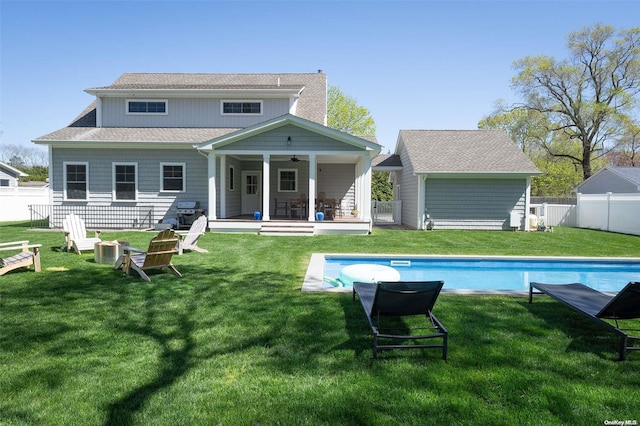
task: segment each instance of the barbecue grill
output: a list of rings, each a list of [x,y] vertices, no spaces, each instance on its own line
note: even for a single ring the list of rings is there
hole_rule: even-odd
[[[200,209],[198,201],[182,201],[177,203],[177,211],[176,218],[178,222],[178,228],[183,227],[190,227],[193,222],[201,215],[203,214],[203,209]]]

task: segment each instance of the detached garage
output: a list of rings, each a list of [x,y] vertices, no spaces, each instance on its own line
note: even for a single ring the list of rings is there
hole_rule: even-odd
[[[417,229],[461,229],[492,230],[527,229],[525,218],[528,212],[531,177],[541,173],[508,136],[506,132],[498,130],[401,130],[399,134],[393,161],[402,166],[389,173],[394,186],[394,199],[402,201],[402,225]],[[389,163],[389,158],[379,163],[374,162],[374,170],[383,170],[375,165]]]

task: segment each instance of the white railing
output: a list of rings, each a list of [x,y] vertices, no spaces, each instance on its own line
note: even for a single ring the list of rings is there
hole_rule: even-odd
[[[0,204],[3,208],[0,208],[0,221],[13,221],[30,220],[30,212],[29,205],[36,204],[45,204],[49,203],[49,188],[17,187],[2,187],[0,190]]]
[[[619,194],[608,193],[604,194],[578,194],[578,227],[585,228],[597,229],[628,234],[640,235],[640,194]]]
[[[402,201],[380,201],[372,200],[372,219],[374,225],[401,225],[401,213]]]

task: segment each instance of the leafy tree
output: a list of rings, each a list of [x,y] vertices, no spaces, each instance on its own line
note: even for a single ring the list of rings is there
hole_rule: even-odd
[[[346,95],[337,87],[332,86],[328,90],[328,112],[327,123],[329,127],[357,136],[374,136],[376,128],[375,123],[368,109],[359,105],[356,100]],[[392,188],[388,178],[388,173],[382,172],[374,172],[372,175],[372,198],[379,201],[387,201],[393,199]]]
[[[617,166],[625,166],[640,167],[640,127],[637,123],[630,121],[626,121],[624,128],[624,133],[618,142],[617,149],[608,156],[610,163]]]
[[[602,157],[613,148],[622,131],[622,125],[636,106],[636,97],[640,92],[640,28],[621,30],[616,34],[614,27],[595,24],[569,34],[567,39],[570,55],[568,59],[559,61],[548,56],[532,56],[516,61],[514,65],[517,73],[512,82],[515,89],[519,90],[526,100],[522,108],[542,114],[547,118],[547,131],[554,134],[553,138],[541,140],[543,148],[552,156],[568,159],[581,168],[583,180],[589,178],[593,172],[592,160]],[[579,149],[561,150],[549,141],[558,141],[558,133],[567,141],[578,143]]]
[[[565,196],[570,195],[572,190],[581,180],[581,173],[569,159],[561,157],[554,157],[545,150],[545,146],[551,147],[556,151],[568,151],[578,154],[575,150],[571,151],[573,144],[566,145],[566,138],[554,138],[554,134],[547,130],[549,126],[546,116],[534,110],[524,109],[516,109],[510,110],[501,102],[497,102],[496,112],[480,121],[478,125],[479,129],[503,129],[510,137],[541,171],[542,175],[533,178],[532,183],[531,194],[535,196]]]
[[[379,201],[389,201],[393,200],[393,192],[391,183],[389,180],[389,172],[372,172],[372,189],[372,199]]]
[[[330,86],[328,90],[328,110],[327,123],[329,127],[357,136],[374,136],[376,128],[375,123],[368,109],[359,105],[356,100],[344,94],[338,87]]]

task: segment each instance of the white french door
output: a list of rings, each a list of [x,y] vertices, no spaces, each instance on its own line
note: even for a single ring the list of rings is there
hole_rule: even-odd
[[[262,203],[262,199],[261,195],[262,189],[261,171],[242,171],[242,196],[241,205],[242,214],[252,214],[257,211],[261,211]]]

